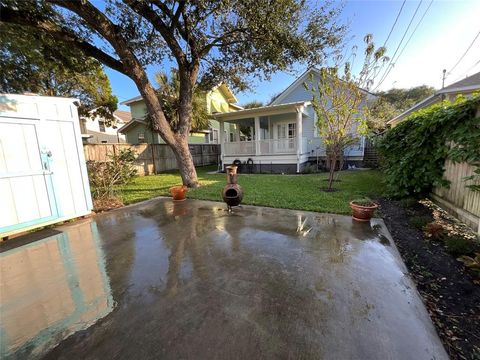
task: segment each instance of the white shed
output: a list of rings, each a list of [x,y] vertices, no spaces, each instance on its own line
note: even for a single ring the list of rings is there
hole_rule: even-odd
[[[20,232],[89,214],[92,208],[92,204],[83,149],[77,109],[75,104],[78,100],[70,98],[0,94],[0,238]]]

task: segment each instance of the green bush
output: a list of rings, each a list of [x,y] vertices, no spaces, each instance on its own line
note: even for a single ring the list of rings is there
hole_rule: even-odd
[[[480,102],[480,96],[476,95],[470,99],[459,97],[455,103],[445,101],[414,113],[405,121],[385,133],[377,142],[377,148],[383,160],[383,166],[386,177],[387,190],[390,196],[399,197],[418,196],[428,194],[433,186],[446,186],[450,185],[443,177],[445,159],[449,158],[456,162],[474,163],[480,161],[480,118],[475,118]]]
[[[448,252],[455,256],[464,255],[468,255],[472,253],[476,248],[474,242],[470,240],[466,239],[462,237],[447,237],[445,240],[445,244]]]
[[[424,216],[415,216],[411,218],[410,219],[410,224],[419,229],[422,229],[433,220],[432,219],[430,216],[422,215]]]

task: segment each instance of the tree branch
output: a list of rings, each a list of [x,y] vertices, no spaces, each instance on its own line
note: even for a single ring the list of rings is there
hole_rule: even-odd
[[[178,63],[179,67],[188,66],[186,56],[174,35],[174,31],[167,26],[162,18],[144,2],[136,0],[124,0],[122,1],[138,14],[150,22],[153,27],[161,34],[176,59]],[[167,8],[163,10],[166,6],[160,2],[154,2],[158,6],[162,5],[161,11],[163,12],[168,11],[167,16],[171,17],[171,11]]]
[[[87,55],[96,59],[105,65],[123,74],[127,75],[123,63],[97,47],[82,39],[72,32],[45,19],[35,18],[24,12],[17,11],[0,5],[0,21],[24,26],[32,27],[50,35],[56,39],[70,44],[76,47]]]

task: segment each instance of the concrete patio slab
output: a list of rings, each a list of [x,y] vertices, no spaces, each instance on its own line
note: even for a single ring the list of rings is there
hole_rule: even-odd
[[[251,359],[255,358],[336,359],[444,359],[448,358],[412,281],[382,220],[375,219],[369,224],[353,222],[350,217],[297,211],[245,206],[228,213],[223,204],[191,200],[181,203],[162,198],[131,206],[51,230],[42,238],[13,240],[1,245],[1,357],[63,359]]]

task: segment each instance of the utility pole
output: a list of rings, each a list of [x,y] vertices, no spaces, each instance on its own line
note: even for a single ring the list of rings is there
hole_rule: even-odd
[[[442,85],[442,88],[443,90],[444,86],[446,75],[446,69],[443,69]]]

